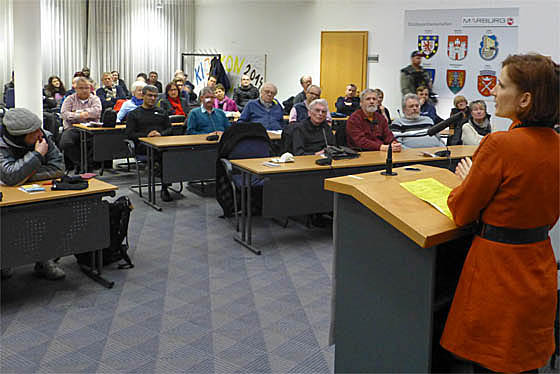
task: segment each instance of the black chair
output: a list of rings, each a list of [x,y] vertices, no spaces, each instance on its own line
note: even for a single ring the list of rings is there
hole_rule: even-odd
[[[333,118],[333,125],[332,127],[335,132],[335,138],[337,146],[347,146],[346,125],[346,121],[343,121],[337,120]]]
[[[8,88],[4,94],[5,103],[6,108],[14,108],[15,106],[15,93],[14,88]]]

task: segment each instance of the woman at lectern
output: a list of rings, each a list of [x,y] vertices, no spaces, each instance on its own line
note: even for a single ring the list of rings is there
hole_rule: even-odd
[[[449,194],[448,204],[457,225],[465,225],[475,221],[480,222],[480,229],[473,241],[466,258],[440,344],[456,356],[472,361],[476,372],[537,372],[537,368],[545,366],[554,351],[554,323],[557,300],[557,267],[548,232],[558,220],[560,207],[560,136],[552,129],[559,119],[560,66],[547,57],[536,54],[508,56],[504,62],[498,83],[492,93],[495,98],[495,115],[513,120],[508,132],[492,132],[482,140],[472,159],[462,159],[455,172],[463,182]]]

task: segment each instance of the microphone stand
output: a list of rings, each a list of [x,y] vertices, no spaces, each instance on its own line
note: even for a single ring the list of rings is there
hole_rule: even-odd
[[[389,176],[395,176],[398,174],[395,172],[393,172],[392,168],[393,164],[392,159],[392,141],[388,146],[386,164],[386,170],[381,172],[382,175]]]

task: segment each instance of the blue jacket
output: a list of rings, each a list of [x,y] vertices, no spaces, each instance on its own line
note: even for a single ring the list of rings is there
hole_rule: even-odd
[[[242,122],[254,122],[262,124],[267,130],[282,130],[283,118],[283,107],[275,100],[271,108],[267,109],[261,104],[260,99],[255,99],[249,101],[245,107],[239,119]]]
[[[193,134],[205,134],[217,131],[225,131],[230,125],[230,124],[224,113],[221,109],[214,109],[209,116],[207,111],[201,107],[191,110],[188,117],[186,134],[192,135]]]
[[[420,114],[421,116],[425,116],[431,118],[434,123],[435,124],[436,124],[443,120],[437,114],[435,106],[430,103],[426,102],[421,106],[420,110]]]

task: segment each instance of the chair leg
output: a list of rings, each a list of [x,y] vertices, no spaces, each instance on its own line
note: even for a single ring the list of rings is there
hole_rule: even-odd
[[[127,159],[127,171],[130,172],[130,161],[129,157],[125,158]]]

